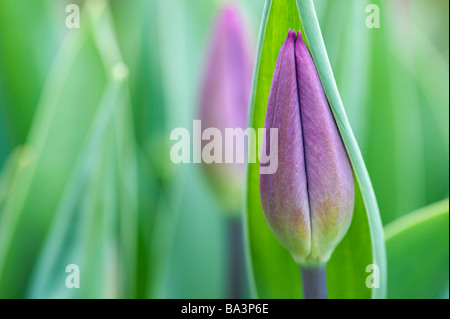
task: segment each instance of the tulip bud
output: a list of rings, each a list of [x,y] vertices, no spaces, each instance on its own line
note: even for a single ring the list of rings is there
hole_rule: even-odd
[[[202,87],[200,106],[200,116],[202,129],[217,128],[224,138],[226,134],[225,129],[233,129],[240,128],[245,130],[247,126],[247,119],[248,107],[251,89],[253,65],[252,56],[244,30],[244,25],[236,7],[227,4],[221,11],[212,34],[211,45],[207,59],[206,70]],[[244,184],[245,162],[238,163],[236,160],[231,163],[225,159],[225,154],[235,154],[235,159],[244,154],[245,149],[236,148],[222,140],[222,163],[212,163],[203,165],[209,180],[229,212],[240,212],[242,189]],[[202,149],[209,141],[203,140]]]
[[[308,49],[302,39],[300,33],[296,36],[294,31],[290,31],[279,53],[274,72],[265,121],[265,129],[278,128],[278,169],[273,175],[260,174],[260,191],[262,206],[267,223],[278,240],[290,251],[296,262],[302,265],[316,265],[326,263],[337,245],[342,239],[350,226],[354,204],[354,183],[352,169],[314,63]],[[267,133],[264,138],[266,147],[270,147]]]

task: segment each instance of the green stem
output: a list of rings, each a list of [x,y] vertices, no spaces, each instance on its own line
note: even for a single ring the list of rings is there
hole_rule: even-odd
[[[244,266],[245,268],[243,254],[244,256],[243,247],[242,228],[242,224],[240,218],[233,218],[228,221],[228,231],[229,253],[229,283],[228,298],[233,299],[239,299],[243,298]]]
[[[304,299],[328,299],[327,287],[326,280],[326,265],[320,265],[322,266],[308,267],[300,266],[301,274],[302,278],[303,290]]]

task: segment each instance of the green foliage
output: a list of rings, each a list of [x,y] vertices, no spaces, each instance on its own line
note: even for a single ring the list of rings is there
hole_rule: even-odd
[[[199,88],[212,24],[219,8],[226,0],[113,0],[4,0],[0,5],[0,297],[50,298],[54,297],[223,298],[227,287],[226,254],[228,247],[222,211],[199,168],[193,165],[175,166],[169,161],[170,131],[176,127],[189,127],[197,115]],[[352,162],[358,187],[354,220],[348,234],[333,255],[327,269],[330,297],[383,297],[386,286],[372,292],[365,287],[366,265],[377,262],[384,272],[381,228],[371,185],[372,180],[387,235],[388,274],[388,297],[448,297],[448,203],[442,202],[401,219],[404,214],[448,196],[448,1],[315,0],[321,35],[309,0],[272,0],[264,11],[264,0],[235,0],[248,24],[248,31],[255,40],[262,20],[251,122],[252,127],[262,127],[276,56],[289,28],[304,30]],[[256,164],[250,164],[247,209],[249,264],[257,297],[302,297],[299,269],[268,230],[260,208]],[[72,262],[81,266],[81,289],[66,289],[64,268]],[[81,6],[81,29],[66,29],[65,4],[75,3]],[[364,24],[368,14],[365,9],[370,2],[380,7],[381,29],[367,29]],[[362,156],[370,174],[369,181]]]
[[[1,1],[0,7],[0,83],[2,88],[0,92],[0,104],[8,107],[3,107],[0,114],[4,112],[4,121],[0,122],[5,130],[4,134],[7,134],[9,147],[13,147],[25,141],[36,107],[36,102],[39,98],[47,75],[48,70],[57,51],[57,42],[61,39],[62,33],[57,27],[58,23],[62,24],[64,21],[55,16],[53,9],[64,10],[62,3],[55,3],[50,0],[31,1],[23,0],[16,1]]]
[[[449,203],[447,199],[406,215],[385,226],[387,255],[389,271],[388,298],[448,298],[449,264]]]
[[[327,56],[313,6],[312,1],[267,1],[262,23],[257,64],[255,73],[250,125],[255,128],[263,127],[268,98],[273,72],[279,49],[285,38],[289,29],[303,29],[330,104],[353,166],[357,188],[354,215],[351,227],[346,236],[336,250],[327,266],[327,278],[331,298],[379,298],[384,296],[386,277],[384,243],[381,222],[373,190],[364,163],[345,114]],[[264,218],[261,206],[259,190],[259,163],[248,165],[247,212],[247,225],[250,267],[253,274],[255,293],[260,298],[294,298],[301,297],[301,287],[298,267],[286,250],[279,244],[269,229]],[[376,264],[380,269],[382,286],[377,289],[368,289],[365,284],[366,267],[371,264]]]
[[[128,217],[120,222],[121,234],[127,234],[127,239],[119,239],[120,254],[124,253],[120,260],[125,261],[126,285],[133,285],[132,264],[135,260],[130,233],[135,234],[136,221],[132,219],[134,213],[131,209],[136,207],[135,191],[132,180],[136,174],[133,167],[133,148],[127,104],[126,75],[116,74],[121,61],[113,38],[108,37],[108,16],[105,12],[105,8],[92,5],[84,12],[91,17],[89,24],[81,32],[71,34],[57,57],[42,94],[26,148],[20,153],[19,164],[3,205],[4,209],[0,226],[0,296],[5,297],[23,297],[31,280],[41,247],[44,247],[40,263],[45,265],[37,267],[35,278],[47,278],[41,273],[55,268],[55,262],[67,261],[63,258],[54,260],[64,253],[70,256],[73,252],[72,242],[78,240],[86,244],[75,245],[88,260],[106,251],[102,249],[104,236],[114,231],[114,219],[120,220],[121,207],[109,208],[115,198],[120,199],[117,204],[128,206]],[[79,292],[81,296],[99,296],[88,285],[101,269],[85,266],[86,289]],[[47,296],[48,287],[39,286],[41,293]],[[70,222],[80,223],[79,234]],[[109,38],[110,42],[98,43],[100,37]],[[99,223],[106,229],[100,233],[96,228]],[[111,160],[108,165],[102,166],[107,158]],[[47,280],[44,285],[52,285],[53,281]],[[21,264],[21,272],[13,271]],[[84,80],[87,73],[91,81]],[[91,175],[93,166],[96,173]],[[67,242],[67,247],[59,245]]]

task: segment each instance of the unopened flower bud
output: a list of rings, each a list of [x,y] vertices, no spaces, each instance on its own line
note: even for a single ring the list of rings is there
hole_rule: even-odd
[[[244,24],[236,6],[226,5],[220,12],[212,34],[210,50],[206,62],[206,70],[201,91],[200,114],[202,129],[213,128],[219,130],[223,138],[222,145],[221,159],[219,163],[214,162],[203,164],[204,168],[214,189],[219,196],[228,211],[235,213],[240,212],[241,202],[241,195],[244,183],[245,159],[237,161],[245,156],[245,149],[236,147],[234,143],[226,144],[225,139],[227,135],[226,130],[240,129],[245,130],[247,126],[247,119],[248,107],[251,90],[253,67],[252,50],[245,32]],[[234,154],[232,162],[226,158],[226,154]],[[202,148],[209,143],[208,139],[203,141]]]
[[[296,36],[295,31],[290,31],[279,53],[274,72],[265,121],[265,129],[278,128],[278,170],[273,174],[260,174],[260,192],[263,211],[268,224],[275,236],[289,251],[297,262],[302,265],[312,265],[326,263],[337,245],[342,239],[350,226],[354,204],[354,184],[352,168],[313,61],[308,49],[302,39],[300,33]],[[265,140],[266,148],[270,147],[269,141]]]

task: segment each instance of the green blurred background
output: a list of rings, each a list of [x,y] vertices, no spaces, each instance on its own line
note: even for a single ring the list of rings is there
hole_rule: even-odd
[[[170,159],[170,131],[177,127],[190,128],[197,113],[200,88],[213,23],[224,1],[198,0],[87,0],[83,1],[29,0],[0,0],[0,297],[55,298],[225,298],[227,282],[227,243],[225,213],[198,164],[173,165]],[[367,165],[374,186],[384,225],[415,209],[448,197],[449,187],[449,4],[447,0],[339,0],[315,0],[316,9],[331,62],[347,113]],[[249,41],[255,52],[264,0],[234,0],[246,22]],[[72,2],[81,7],[81,29],[67,29],[65,7]],[[81,289],[67,289],[65,267],[72,263],[80,265]],[[366,7],[370,2],[380,6],[380,29],[366,29]]]

